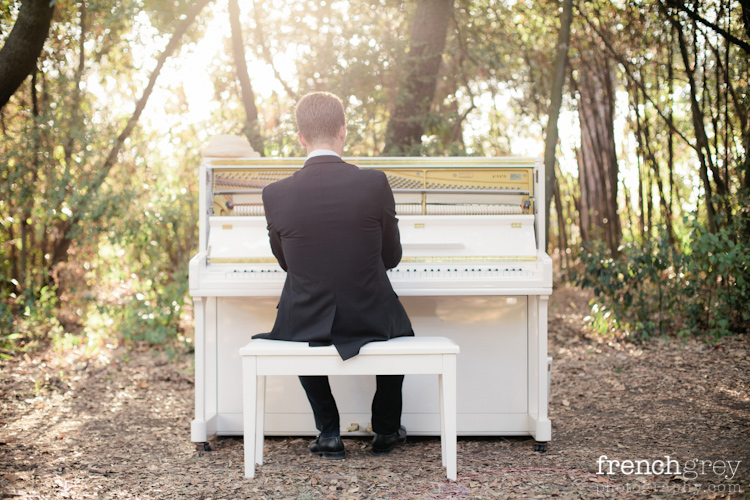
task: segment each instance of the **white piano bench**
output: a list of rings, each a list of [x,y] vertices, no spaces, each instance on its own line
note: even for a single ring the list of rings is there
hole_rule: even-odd
[[[438,374],[439,384],[442,466],[446,468],[448,480],[457,480],[457,451],[456,356],[459,352],[459,346],[449,339],[442,337],[399,337],[387,341],[373,342],[363,346],[358,355],[345,361],[341,359],[334,346],[310,347],[304,342],[294,342],[260,339],[255,339],[240,349],[242,361],[244,445],[245,478],[254,478],[255,466],[263,464],[265,385],[265,376],[282,375],[382,375]]]

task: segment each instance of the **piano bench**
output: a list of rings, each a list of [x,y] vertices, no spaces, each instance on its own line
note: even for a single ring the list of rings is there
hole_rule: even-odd
[[[265,377],[271,375],[384,375],[437,374],[439,379],[442,465],[446,470],[448,480],[456,480],[457,445],[456,362],[459,346],[449,339],[442,337],[399,337],[387,341],[373,342],[363,346],[358,355],[345,361],[341,359],[334,346],[310,347],[306,342],[294,342],[260,339],[255,339],[239,350],[242,358],[244,448],[245,477],[254,478],[256,464],[263,464],[265,385]]]

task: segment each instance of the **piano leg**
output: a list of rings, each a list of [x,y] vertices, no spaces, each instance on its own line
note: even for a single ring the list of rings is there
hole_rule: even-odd
[[[195,443],[197,451],[209,451],[208,438],[216,433],[215,390],[211,390],[215,385],[215,366],[209,364],[216,358],[215,345],[216,332],[215,328],[211,329],[211,325],[215,325],[216,305],[216,298],[196,297],[194,301],[195,331],[194,345],[195,353],[195,417],[191,424],[191,441]]]
[[[548,417],[548,395],[547,318],[548,296],[542,296],[530,295],[528,299],[528,318],[529,348],[528,352],[529,366],[529,410],[528,419],[529,431],[539,446],[551,440],[551,423]],[[539,451],[536,446],[534,451]]]

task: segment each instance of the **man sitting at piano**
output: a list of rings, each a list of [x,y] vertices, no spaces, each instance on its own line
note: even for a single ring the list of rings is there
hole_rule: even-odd
[[[278,306],[276,321],[270,333],[255,336],[259,338],[307,342],[312,346],[334,345],[343,360],[356,356],[363,345],[396,337],[414,335],[410,321],[385,272],[399,263],[402,253],[393,194],[383,171],[362,169],[341,160],[346,134],[344,107],[339,97],[325,92],[313,92],[302,97],[296,107],[298,139],[308,153],[304,167],[291,176],[268,185],[262,192],[272,251],[287,275]],[[373,454],[387,454],[406,440],[406,430],[401,424],[403,375],[379,375],[372,404]],[[310,452],[328,459],[344,459],[345,451],[340,435],[339,413],[326,376],[299,376],[311,405],[319,435],[310,446]]]

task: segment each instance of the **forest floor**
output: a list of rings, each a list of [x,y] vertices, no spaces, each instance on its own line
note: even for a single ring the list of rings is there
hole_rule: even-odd
[[[346,439],[347,460],[329,462],[307,454],[308,438],[266,438],[265,462],[253,480],[243,479],[242,442],[239,438],[212,438],[212,451],[198,454],[190,441],[189,424],[193,416],[192,355],[186,354],[170,360],[160,350],[105,348],[95,358],[76,351],[59,352],[52,349],[0,362],[0,498],[58,499],[307,499],[676,498],[750,498],[750,342],[745,338],[726,338],[712,345],[697,340],[657,339],[641,344],[591,337],[582,326],[589,297],[580,290],[562,287],[555,292],[550,303],[549,351],[553,358],[550,410],[554,436],[546,453],[534,452],[531,438],[458,438],[458,481],[447,482],[440,464],[439,438],[414,438],[385,458],[368,454],[369,439]],[[654,466],[650,474],[633,474],[625,460],[645,460]],[[658,461],[669,462],[669,470],[662,470]],[[621,463],[598,461],[601,455]]]

